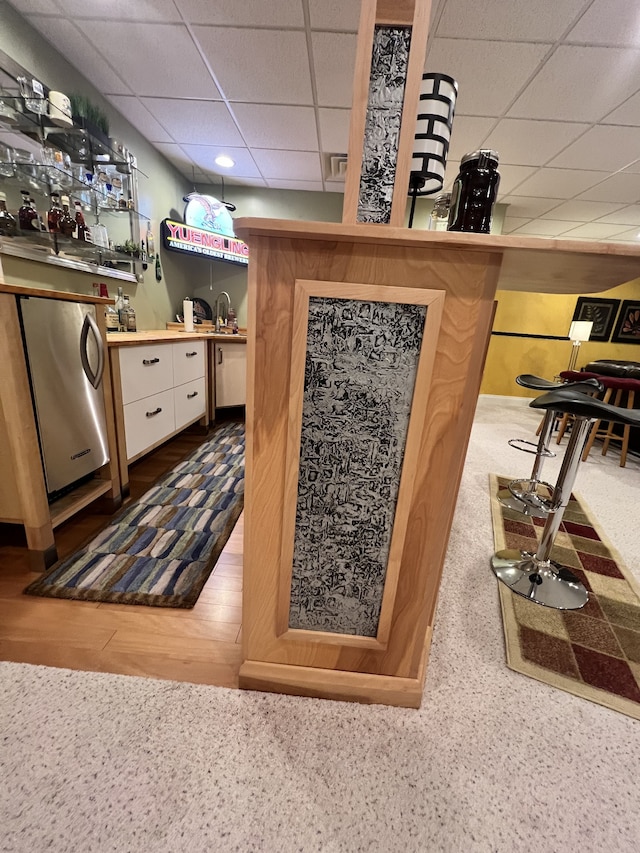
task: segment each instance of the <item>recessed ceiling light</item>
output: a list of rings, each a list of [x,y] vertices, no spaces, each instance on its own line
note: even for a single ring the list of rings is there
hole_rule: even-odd
[[[219,166],[225,168],[230,168],[235,165],[235,161],[226,155],[220,155],[216,157],[214,162]]]

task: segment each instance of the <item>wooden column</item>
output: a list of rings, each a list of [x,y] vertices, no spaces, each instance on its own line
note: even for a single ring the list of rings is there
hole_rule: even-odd
[[[404,225],[412,153],[417,119],[420,87],[425,60],[431,4],[431,0],[363,0],[358,36],[342,221],[346,224],[369,221],[398,226]],[[366,210],[367,185],[372,184],[381,195],[385,194],[387,180],[391,186],[392,197],[381,200],[375,219]],[[396,52],[390,63],[394,68],[391,80],[382,65],[389,66],[389,49]],[[404,56],[403,33],[409,38],[408,57]],[[385,38],[384,33],[388,34],[389,47],[380,47],[379,38]],[[399,81],[399,75],[403,76],[403,86]]]

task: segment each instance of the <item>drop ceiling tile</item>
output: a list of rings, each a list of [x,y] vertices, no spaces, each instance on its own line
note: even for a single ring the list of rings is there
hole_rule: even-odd
[[[183,149],[178,145],[174,143],[167,143],[160,142],[154,143],[154,147],[170,162],[182,171],[186,167],[191,175],[192,174],[194,163]]]
[[[610,112],[638,89],[638,78],[640,74],[640,53],[627,49],[560,45],[511,108],[508,115],[515,117],[595,122]]]
[[[623,171],[625,173],[630,173],[635,174],[640,173],[640,160],[637,160],[624,168]]]
[[[25,4],[14,0],[9,0],[10,4],[16,8],[21,14],[30,16],[41,13],[59,15],[61,14],[60,8],[54,0],[30,0],[28,11],[25,7]]]
[[[254,149],[252,153],[257,164],[262,174],[267,180],[274,179],[291,180],[322,181],[320,158],[318,153],[289,151],[281,151],[262,149]]]
[[[125,80],[132,81],[137,95],[169,97],[218,98],[219,93],[195,47],[185,26],[169,24],[147,24],[129,23],[125,26],[115,22],[91,21],[79,21],[78,25],[86,37]]]
[[[351,107],[352,100],[356,45],[356,36],[349,34],[318,32],[312,32],[312,46],[318,105],[332,107]]]
[[[213,146],[185,144],[182,148],[200,169],[210,174],[221,175],[226,181],[228,177],[237,177],[258,178],[262,177],[249,150],[244,147],[226,147],[222,148]],[[226,154],[234,160],[234,166],[228,169],[217,166],[214,161],[217,156],[222,153]]]
[[[536,171],[536,167],[525,166],[499,165],[500,180],[498,190],[500,201],[505,196],[512,194],[514,191],[522,182]]]
[[[448,0],[438,26],[437,35],[443,37],[508,40],[537,41],[555,42],[558,37],[575,19],[577,14],[584,6],[584,0],[556,0],[552,5],[546,0],[528,0],[524,3],[504,3],[493,0],[474,0],[473,4],[465,0]]]
[[[500,163],[541,166],[556,155],[588,129],[588,124],[569,123],[512,119],[502,119],[486,139],[483,146],[498,151],[500,158]]]
[[[459,83],[459,94],[456,107],[457,115],[464,114],[486,116],[497,116],[502,114],[538,67],[548,49],[547,45],[460,39],[436,38],[428,51],[425,71],[447,73]]]
[[[606,116],[601,123],[617,125],[621,125],[640,126],[640,92],[638,92]]]
[[[233,103],[231,107],[239,124],[245,141],[250,147],[312,151],[318,151],[318,139],[314,109],[310,107],[300,107],[285,105],[268,105]]]
[[[640,175],[620,172],[613,175],[602,182],[582,193],[579,198],[588,200],[616,202],[630,204],[640,201]]]
[[[613,126],[596,126],[592,128],[555,158],[546,165],[553,167],[580,169],[611,172],[619,170],[637,160],[640,149],[637,129],[633,128]]]
[[[304,27],[304,18],[302,4],[297,0],[241,0],[214,0],[179,0],[179,8],[188,22],[196,24],[205,24],[265,27]]]
[[[575,199],[567,201],[545,214],[541,214],[541,218],[545,219],[564,220],[572,220],[578,222],[588,222],[612,212],[622,206],[620,204],[592,201],[580,201]]]
[[[131,96],[108,95],[108,99],[118,111],[134,127],[150,142],[173,142],[172,137],[150,113],[138,98]]]
[[[509,205],[507,213],[508,217],[536,218],[551,210],[563,202],[563,199],[553,198],[546,198],[528,197],[512,195],[502,198],[501,203]]]
[[[581,225],[569,231],[564,235],[568,238],[576,238],[600,240],[606,239],[617,233],[620,233],[620,226],[601,223],[593,222]]]
[[[267,183],[270,188],[277,189],[322,192],[324,188],[322,182],[306,181],[297,181],[285,180],[269,179]]]
[[[267,187],[267,183],[263,178],[235,177],[224,178],[225,186],[239,186],[262,187]],[[220,175],[211,175],[211,179],[214,185],[219,185],[220,179]],[[233,199],[226,199],[230,201]],[[236,215],[240,215],[238,212]]]
[[[495,119],[460,115],[454,117],[448,157],[455,160],[460,160],[462,156],[480,148],[483,141],[495,123]]]
[[[505,234],[511,233],[522,226],[531,221],[531,220],[527,218],[511,217],[507,217],[503,220],[502,229],[502,233]]]
[[[360,14],[361,0],[309,0],[309,7],[311,28],[317,30],[339,31],[346,32],[357,32]]]
[[[640,226],[640,204],[636,204],[627,206],[605,216],[601,217],[596,221],[611,224],[615,224],[623,226]]]
[[[313,103],[308,55],[305,34],[297,31],[280,31],[259,29],[220,28],[196,26],[193,31],[216,74],[220,86],[229,100],[262,103],[271,103],[309,105]]]
[[[347,153],[350,119],[350,110],[342,109],[320,108],[318,113],[322,151],[329,153]]]
[[[580,222],[572,222],[564,221],[536,219],[520,227],[513,233],[530,235],[555,237],[573,228],[580,226]]]
[[[636,243],[640,240],[640,231],[637,227],[632,229],[623,231],[617,234],[611,236],[609,239],[619,241],[629,242]]]
[[[175,142],[180,143],[225,146],[243,146],[244,142],[227,107],[223,102],[215,101],[151,98],[141,98],[142,103],[157,120],[166,128]]]
[[[573,169],[542,168],[537,171],[514,190],[514,195],[545,197],[553,195],[569,199],[603,179],[606,174],[602,172]]]
[[[575,26],[566,37],[565,41],[604,45],[621,46],[640,46],[640,22],[637,5],[629,0],[595,0]]]
[[[133,3],[129,0],[83,0],[62,0],[60,4],[66,16],[73,20],[85,18],[97,20],[131,21],[136,20],[144,23],[157,21],[172,22],[179,22],[181,18],[175,3],[171,0],[137,0]]]
[[[118,69],[118,73],[107,63],[86,38],[71,22],[60,18],[35,18],[29,18],[30,23],[75,67],[101,92],[117,94],[132,94],[132,91],[124,81],[126,77],[120,74],[122,69]]]

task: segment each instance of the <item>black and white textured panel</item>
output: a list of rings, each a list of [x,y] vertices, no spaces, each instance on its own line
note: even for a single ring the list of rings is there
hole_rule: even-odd
[[[377,632],[407,430],[427,310],[426,306],[331,298],[310,297],[309,310],[289,627],[373,637]]]
[[[357,222],[389,223],[392,199],[396,170],[400,128],[407,71],[411,32],[411,28],[377,26],[374,33],[369,91],[364,140],[357,215]]]

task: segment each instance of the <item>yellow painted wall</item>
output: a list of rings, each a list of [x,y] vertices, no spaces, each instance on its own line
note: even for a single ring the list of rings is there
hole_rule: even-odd
[[[568,367],[572,346],[569,340],[553,341],[539,339],[492,336],[487,355],[481,390],[483,394],[530,397],[535,395],[515,383],[515,377],[522,373],[531,373],[550,379]],[[553,335],[567,335],[578,297],[574,295],[556,295],[503,291],[497,291],[498,304],[493,329],[497,331]],[[640,345],[603,342],[586,342],[581,345],[577,362],[577,369],[593,360],[609,358],[640,361]],[[640,278],[605,292],[587,295],[601,298],[640,299]]]

